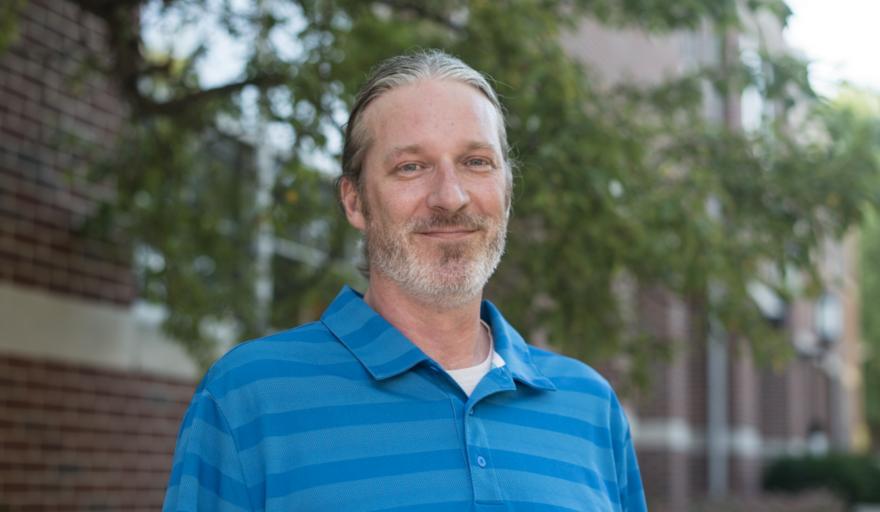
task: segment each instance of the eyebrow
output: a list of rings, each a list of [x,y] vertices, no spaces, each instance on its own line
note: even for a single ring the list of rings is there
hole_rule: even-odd
[[[482,149],[489,150],[498,154],[499,150],[495,146],[489,143],[477,141],[472,141],[467,145],[467,150],[475,150]]]
[[[390,163],[401,155],[409,153],[421,153],[423,150],[421,145],[417,144],[409,144],[411,145],[393,147],[386,155],[384,159],[386,163]],[[493,145],[486,142],[476,141],[472,141],[467,144],[466,149],[467,151],[478,150],[489,150],[496,154],[500,151]]]
[[[423,150],[419,144],[410,144],[412,145],[401,146],[397,146],[391,149],[386,155],[384,159],[386,163],[391,163],[398,157],[403,154],[410,153],[419,153]]]

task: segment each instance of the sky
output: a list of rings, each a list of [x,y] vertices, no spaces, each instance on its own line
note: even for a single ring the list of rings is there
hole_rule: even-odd
[[[789,45],[809,60],[811,81],[815,89],[824,96],[834,97],[840,84],[845,82],[880,93],[880,0],[786,0],[793,13],[784,37]],[[162,1],[154,0],[148,3],[143,15],[147,29],[144,34],[148,46],[158,51],[181,55],[189,53],[201,37],[207,36],[210,50],[199,64],[198,69],[202,85],[208,87],[227,83],[238,78],[249,51],[249,37],[237,41],[225,34],[215,16],[203,16],[196,29],[180,30],[180,25],[187,18],[179,16],[161,16]],[[288,40],[272,40],[278,48],[289,48],[294,55],[300,47],[295,37],[299,27],[292,26],[274,33],[288,34]],[[288,126],[269,126],[269,139],[277,139],[279,147],[289,147],[292,135]],[[254,10],[251,0],[231,0],[230,4],[234,10],[244,13]],[[283,12],[292,20],[298,19],[296,12]],[[330,166],[335,170],[335,163],[321,162],[318,167]],[[218,4],[222,0],[208,0]],[[216,11],[208,8],[207,13]]]
[[[841,82],[845,81],[880,93],[880,0],[787,0],[788,5],[794,12],[785,35],[789,45],[801,51],[813,63],[810,67],[811,82],[820,94],[832,96]]]
[[[786,32],[786,38],[790,45],[799,50],[813,62],[810,69],[814,87],[821,93],[832,96],[839,83],[845,81],[880,92],[880,4],[880,0],[786,0],[794,12]],[[247,52],[247,44],[236,44],[229,37],[210,37],[212,50],[199,68],[203,85],[207,86],[225,83],[235,78],[242,69],[231,63],[243,61]],[[182,35],[175,25],[178,20],[173,17],[165,27],[147,23],[154,30],[148,30],[145,35],[151,47],[169,50],[169,46],[185,53],[195,45],[199,31],[190,31]],[[148,20],[158,16],[161,2],[155,1],[149,3],[144,16]],[[216,22],[208,21],[201,24],[203,31],[218,33]],[[235,10],[248,10],[249,0],[232,0]],[[277,41],[279,47],[297,48],[294,41]],[[295,34],[296,30],[285,31]]]

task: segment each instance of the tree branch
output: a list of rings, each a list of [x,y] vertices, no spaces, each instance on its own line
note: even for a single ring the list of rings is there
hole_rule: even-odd
[[[395,0],[376,0],[376,3],[386,5],[387,7],[401,11],[408,11],[420,17],[434,22],[444,26],[457,33],[464,33],[465,27],[455,23],[444,15],[432,11],[428,9],[421,3],[417,1]]]
[[[174,80],[169,74],[171,67],[171,60],[161,63],[151,63],[142,55],[143,44],[139,22],[138,8],[143,4],[143,0],[74,0],[80,7],[103,20],[106,26],[106,39],[112,59],[110,75],[114,77],[130,104],[138,113],[148,115],[161,115],[180,114],[206,101],[234,93],[248,86],[266,87],[283,83],[288,78],[282,73],[264,73],[239,81],[207,89],[193,90],[166,101],[158,101],[143,94],[139,86],[143,78],[158,74],[167,79]]]
[[[287,77],[281,74],[267,74],[255,76],[251,78],[211,88],[198,90],[166,101],[159,102],[146,97],[139,93],[136,98],[136,108],[142,113],[153,115],[177,114],[184,110],[191,108],[200,103],[236,92],[248,86],[268,87],[284,83]]]
[[[76,4],[82,9],[102,17],[104,13],[108,12],[120,7],[126,8],[128,9],[133,8],[143,3],[143,0],[72,0],[72,2]]]

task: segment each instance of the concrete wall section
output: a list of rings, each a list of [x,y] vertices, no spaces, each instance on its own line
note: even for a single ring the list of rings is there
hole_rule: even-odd
[[[151,372],[158,375],[189,379],[197,378],[198,370],[179,345],[173,343],[163,336],[158,326],[159,316],[145,314],[142,306],[125,306],[95,301],[85,301],[36,289],[0,283],[0,354],[12,354],[22,357],[52,358],[75,363],[125,370]]]

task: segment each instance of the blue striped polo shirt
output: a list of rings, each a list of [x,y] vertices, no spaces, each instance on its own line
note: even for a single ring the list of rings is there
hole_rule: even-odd
[[[491,370],[468,397],[442,368],[365,303],[361,295],[346,286],[323,314],[321,320],[237,346],[212,366],[196,391],[181,426],[163,510],[168,511],[497,511],[563,512],[582,511],[644,511],[646,504],[626,416],[608,382],[582,362],[528,346],[491,303],[485,300],[480,314],[492,329],[496,350],[508,364]]]

